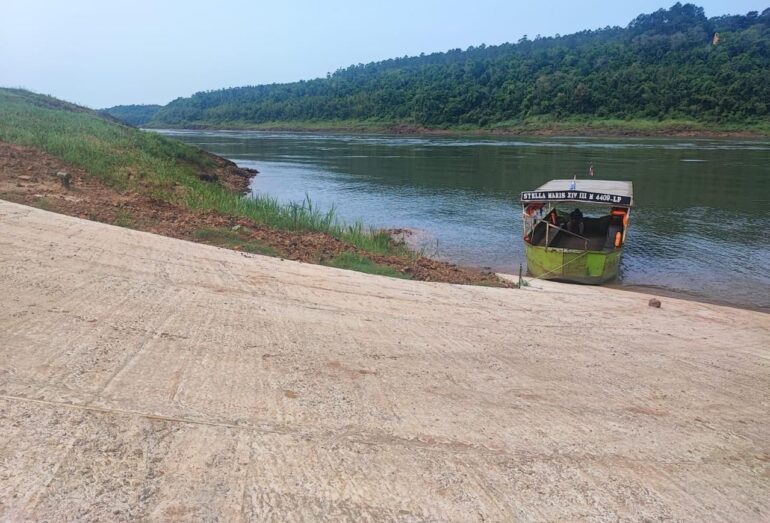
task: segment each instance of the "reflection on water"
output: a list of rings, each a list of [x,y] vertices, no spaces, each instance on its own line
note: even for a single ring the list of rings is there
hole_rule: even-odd
[[[163,131],[260,171],[252,184],[254,194],[267,193],[284,200],[302,200],[307,193],[323,209],[335,204],[341,217],[348,221],[360,220],[375,226],[417,228],[430,244],[427,250],[456,263],[513,272],[524,259],[518,198],[520,191],[534,189],[551,178],[585,177],[589,163],[593,162],[597,178],[634,181],[635,207],[621,269],[620,284],[658,286],[728,303],[770,308],[770,142],[759,140],[627,139],[546,138],[536,139],[357,136],[338,134],[225,131]]]

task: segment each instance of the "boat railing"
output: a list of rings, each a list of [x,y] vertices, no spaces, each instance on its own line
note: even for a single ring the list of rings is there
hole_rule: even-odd
[[[585,237],[563,228],[551,223],[547,219],[542,219],[538,220],[545,223],[547,227],[546,229],[545,246],[548,247],[549,245],[549,232],[550,228],[553,228],[584,240],[585,244],[585,250],[588,250],[589,243],[589,239]]]

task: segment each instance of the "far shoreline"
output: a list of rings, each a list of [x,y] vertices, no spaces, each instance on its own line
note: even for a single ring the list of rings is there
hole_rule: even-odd
[[[154,131],[252,131],[275,132],[312,132],[378,134],[396,136],[439,136],[454,137],[467,136],[490,137],[574,137],[597,138],[683,138],[706,139],[770,139],[770,129],[719,125],[712,128],[702,127],[692,122],[657,122],[638,120],[623,122],[612,120],[593,123],[557,122],[503,126],[493,128],[467,127],[437,128],[405,123],[384,123],[361,121],[317,121],[273,122],[254,124],[238,122],[215,124],[157,125],[141,126],[141,128]]]

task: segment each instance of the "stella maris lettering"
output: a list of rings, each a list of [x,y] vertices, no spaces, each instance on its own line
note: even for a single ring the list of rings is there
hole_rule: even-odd
[[[521,201],[582,201],[602,203],[626,205],[630,204],[630,198],[622,196],[604,193],[598,193],[575,191],[564,191],[542,192],[534,191],[536,192],[521,192]]]
[[[529,200],[546,200],[546,194],[542,192],[523,192],[521,198],[526,201]]]

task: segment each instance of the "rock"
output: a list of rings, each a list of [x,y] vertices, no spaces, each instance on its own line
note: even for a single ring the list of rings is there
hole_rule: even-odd
[[[21,180],[28,181],[32,180],[32,177],[30,176],[24,175],[20,175],[16,177]]]
[[[658,299],[654,298],[653,298],[649,300],[648,304],[650,307],[659,308],[661,307],[661,303]]]
[[[71,179],[70,174],[65,171],[59,171],[56,173],[56,177],[59,178],[64,188],[67,189],[70,187]]]

